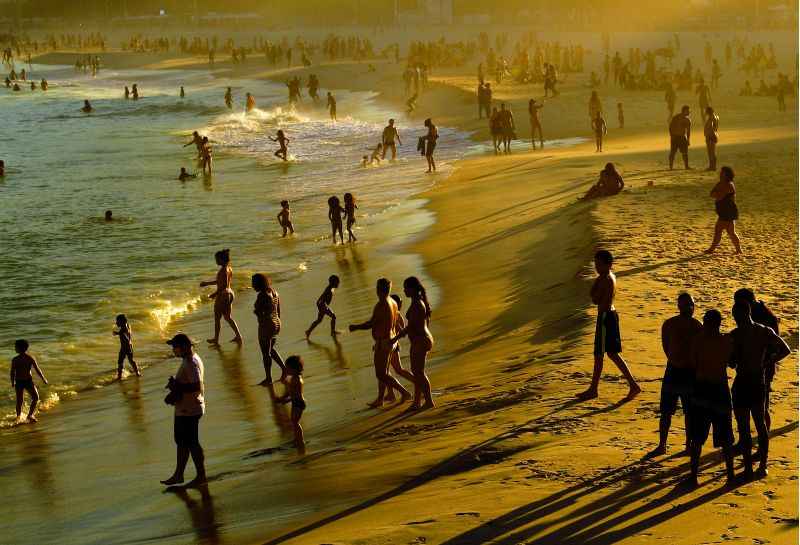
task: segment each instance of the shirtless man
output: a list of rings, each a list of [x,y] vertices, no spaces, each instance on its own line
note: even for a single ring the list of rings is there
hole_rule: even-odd
[[[695,305],[692,295],[682,292],[677,301],[679,314],[666,320],[662,326],[661,333],[662,347],[667,359],[666,369],[662,382],[660,405],[659,443],[656,449],[652,451],[651,455],[661,455],[666,453],[668,436],[672,417],[677,409],[679,398],[684,416],[686,441],[685,439],[686,452],[690,450],[689,421],[689,401],[693,378],[690,357],[691,348],[694,336],[702,329],[702,324],[693,317]]]
[[[327,106],[329,110],[329,114],[332,121],[337,121],[336,101],[334,97],[331,92],[327,92]]]
[[[23,401],[24,392],[27,391],[31,397],[31,402],[28,413],[27,422],[37,422],[34,413],[39,400],[39,396],[38,391],[33,381],[31,369],[35,370],[44,383],[49,384],[35,359],[27,353],[30,344],[25,340],[17,340],[15,343],[15,350],[18,355],[12,359],[10,374],[11,386],[15,389],[16,397],[16,412],[17,422],[20,419]]]
[[[202,158],[202,152],[203,140],[201,136],[199,135],[198,131],[193,131],[192,136],[192,140],[188,143],[184,144],[183,147],[187,147],[191,145],[195,145],[198,153],[198,158]]]
[[[718,140],[719,117],[711,106],[708,106],[705,111],[704,135],[706,143],[709,165],[706,171],[715,171],[717,163],[716,148]]]
[[[613,303],[616,287],[616,278],[611,270],[613,265],[613,256],[608,250],[600,250],[595,254],[594,263],[598,276],[591,288],[590,295],[593,303],[597,306],[598,312],[594,348],[594,366],[590,388],[576,396],[582,400],[595,399],[598,395],[598,389],[603,367],[604,354],[608,356],[617,366],[629,383],[629,392],[625,400],[632,399],[641,392],[641,388],[636,382],[625,361],[619,354],[622,350],[619,323],[619,318]]]
[[[767,463],[769,444],[769,434],[765,420],[765,372],[767,368],[776,364],[791,353],[790,347],[770,328],[756,323],[752,320],[750,305],[743,300],[734,304],[732,313],[738,327],[731,332],[734,343],[734,352],[730,366],[736,369],[736,375],[732,387],[732,398],[744,463],[744,475],[747,479],[753,476],[752,443],[750,427],[751,414],[758,434],[759,450],[759,465],[756,475],[761,478],[767,475]]]
[[[410,393],[392,376],[388,372],[390,358],[395,347],[390,341],[396,334],[395,327],[398,322],[397,317],[398,312],[397,305],[390,297],[391,283],[388,279],[382,278],[377,281],[376,290],[378,301],[374,308],[372,316],[368,321],[360,324],[351,324],[348,330],[353,331],[370,329],[375,342],[374,349],[374,365],[376,377],[378,381],[378,396],[369,406],[375,408],[382,406],[386,388],[393,388],[401,393],[401,403],[405,402],[411,398]]]
[[[501,103],[499,112],[498,113],[498,121],[502,130],[502,140],[505,153],[510,153],[510,148],[511,142],[515,135],[515,126],[512,112],[506,108],[505,104]]]
[[[543,108],[543,104],[537,103],[535,99],[531,99],[529,102],[528,109],[531,128],[531,132],[532,146],[534,150],[536,149],[535,144],[536,133],[538,130],[540,143],[540,148],[543,149],[543,134],[538,112]]]
[[[398,132],[394,125],[394,119],[389,119],[388,126],[384,128],[382,135],[382,140],[383,146],[381,159],[385,159],[387,149],[391,149],[392,153],[391,161],[395,161],[397,152],[396,149],[395,139],[398,145],[402,145]]]
[[[704,314],[702,330],[694,337],[691,347],[690,360],[694,382],[693,391],[690,397],[689,425],[691,468],[690,485],[696,486],[702,447],[708,436],[709,430],[713,424],[713,445],[722,449],[725,460],[728,483],[734,480],[733,449],[733,434],[731,412],[731,398],[727,378],[727,367],[732,355],[733,344],[730,335],[720,333],[721,315],[718,311],[711,309]]]
[[[679,150],[683,157],[685,169],[689,170],[688,151],[690,143],[691,124],[690,113],[690,109],[688,105],[684,105],[680,114],[675,115],[670,122],[669,129],[671,144],[669,158],[669,167],[672,171],[676,154]]]

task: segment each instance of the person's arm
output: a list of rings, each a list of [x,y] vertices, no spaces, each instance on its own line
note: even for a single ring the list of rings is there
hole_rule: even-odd
[[[661,336],[662,348],[665,355],[669,358],[668,341],[668,329],[667,324],[669,323],[665,321],[661,329]]]
[[[200,287],[204,287],[217,284],[217,280],[215,279],[211,281],[204,281],[200,282]]]
[[[10,379],[12,388],[15,387],[16,378],[16,365],[14,360],[13,359],[10,368]]]
[[[363,330],[367,330],[372,329],[373,324],[375,320],[375,311],[373,311],[372,317],[367,321],[360,324],[352,324],[348,327],[350,331]]]
[[[402,143],[399,135],[399,131],[395,130],[395,135],[397,139],[398,144],[401,145],[402,145]]]
[[[34,357],[33,359],[32,357],[32,365],[34,369],[39,376],[42,380],[44,384],[49,384],[38,364]],[[786,356],[783,356],[779,359],[781,359]]]
[[[791,350],[785,341],[773,331],[769,328],[770,336],[770,363],[774,365],[786,357],[791,353]]]

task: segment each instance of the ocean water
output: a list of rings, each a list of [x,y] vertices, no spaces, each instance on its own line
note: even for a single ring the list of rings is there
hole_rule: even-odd
[[[331,124],[323,104],[313,105],[307,98],[296,110],[287,108],[285,86],[262,81],[225,81],[206,71],[102,71],[95,77],[64,67],[31,66],[32,79],[48,78],[48,92],[0,89],[0,103],[5,135],[0,142],[0,157],[6,161],[6,177],[0,181],[0,237],[2,241],[0,304],[0,368],[7,372],[15,338],[27,338],[51,385],[41,388],[44,412],[65,399],[110,384],[115,376],[118,342],[112,335],[115,314],[126,313],[132,325],[137,359],[144,368],[164,356],[163,340],[177,317],[185,318],[207,302],[208,289],[199,289],[199,282],[215,278],[214,253],[218,249],[231,248],[235,290],[248,289],[250,275],[255,271],[271,274],[279,290],[330,257],[331,246],[326,201],[331,194],[354,193],[359,206],[356,236],[369,242],[370,230],[436,179],[424,173],[425,161],[415,152],[417,137],[425,131],[382,107],[371,94],[336,91],[340,121]],[[387,118],[395,117],[403,140],[398,161],[361,169],[359,162],[379,140]],[[197,172],[194,146],[183,148],[193,129],[209,136],[214,146],[214,176],[179,182],[176,177],[181,166]],[[440,171],[445,172],[467,147],[467,135],[441,126],[437,152]],[[276,219],[281,199],[291,200],[296,236],[282,240]],[[290,139],[291,160],[286,164],[273,156],[276,145],[268,139],[281,127]],[[13,423],[13,391],[0,388],[0,418],[4,427]],[[141,100],[123,100],[123,86],[138,83]],[[243,109],[245,91],[254,94],[259,109],[245,115]],[[230,111],[223,104],[224,89],[232,85],[236,106]],[[96,111],[88,115],[80,111],[84,98],[91,101]],[[103,221],[104,210],[113,210],[114,222]],[[178,98],[179,85],[186,87],[186,99]]]

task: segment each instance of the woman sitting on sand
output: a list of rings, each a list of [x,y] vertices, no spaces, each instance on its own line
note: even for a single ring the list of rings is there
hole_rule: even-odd
[[[586,200],[601,197],[612,196],[621,192],[624,187],[624,182],[621,176],[616,170],[613,163],[607,163],[602,171],[596,184],[591,187],[581,199]]]
[[[432,398],[430,381],[425,373],[425,367],[428,353],[433,348],[433,338],[428,327],[430,322],[431,310],[425,289],[418,278],[412,276],[405,279],[403,286],[405,295],[410,298],[412,302],[406,315],[407,324],[389,343],[393,345],[402,337],[408,335],[410,342],[410,363],[415,385],[414,400],[410,409],[427,409],[435,406]],[[420,404],[423,395],[425,399],[425,405]]]
[[[280,314],[280,300],[278,294],[272,287],[270,279],[264,275],[259,273],[252,276],[252,286],[258,294],[254,306],[254,312],[258,321],[258,336],[259,344],[262,354],[262,359],[265,372],[265,379],[259,384],[265,386],[271,386],[272,382],[271,368],[273,359],[281,370],[281,382],[286,378],[286,368],[282,359],[275,347],[276,339],[281,327]]]
[[[735,222],[738,218],[738,208],[735,201],[735,196],[736,190],[733,182],[735,175],[733,169],[728,166],[723,166],[720,170],[720,180],[713,188],[710,193],[711,198],[715,199],[715,207],[718,215],[718,219],[715,225],[714,236],[711,246],[705,253],[710,254],[714,252],[721,240],[723,230],[727,232],[736,250],[736,254],[741,254],[740,240],[735,230]]]

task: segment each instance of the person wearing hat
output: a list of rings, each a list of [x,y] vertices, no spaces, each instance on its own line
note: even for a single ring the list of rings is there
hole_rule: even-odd
[[[200,419],[205,412],[204,391],[204,367],[201,358],[194,352],[192,340],[185,333],[179,333],[167,342],[172,348],[175,355],[181,358],[181,363],[174,377],[170,377],[167,386],[170,392],[165,399],[165,403],[175,406],[174,429],[174,439],[177,446],[177,461],[175,471],[171,477],[160,482],[168,486],[184,483],[184,471],[190,455],[195,465],[197,476],[185,486],[195,486],[204,484],[206,480],[203,450],[199,442],[198,427]]]

